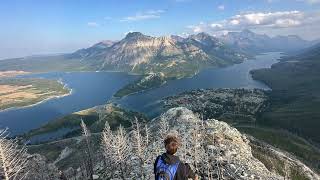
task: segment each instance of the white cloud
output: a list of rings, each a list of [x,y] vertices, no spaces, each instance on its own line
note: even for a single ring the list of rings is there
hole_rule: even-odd
[[[96,27],[101,26],[96,22],[89,22],[86,24],[90,27]]]
[[[164,10],[150,10],[143,12],[139,12],[134,15],[135,16],[129,16],[122,19],[120,21],[124,22],[133,21],[138,21],[150,19],[156,19],[161,17],[161,14],[165,12]]]
[[[234,16],[229,19],[229,23],[232,25],[237,26],[250,26],[248,27],[256,26],[260,26],[281,27],[287,27],[299,25],[301,24],[300,21],[303,21],[304,15],[304,13],[299,11],[281,11],[283,12],[263,13],[256,13],[242,14]]]
[[[225,6],[223,5],[219,5],[217,8],[220,10],[224,10],[225,8]]]
[[[315,24],[320,23],[320,13],[306,13],[299,11],[281,11],[277,12],[267,12],[269,13],[258,12],[252,13],[254,12],[239,14],[231,17],[227,19],[216,22],[210,23],[205,23],[201,22],[197,25],[188,26],[194,33],[203,32],[216,33],[220,33],[224,31],[238,31],[244,29],[275,29],[299,27],[303,26],[307,26],[311,24]]]

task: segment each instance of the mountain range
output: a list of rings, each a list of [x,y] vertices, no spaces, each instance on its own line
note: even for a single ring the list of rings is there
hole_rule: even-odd
[[[221,40],[227,44],[233,47],[246,52],[257,53],[268,52],[272,51],[285,52],[292,52],[309,47],[315,44],[317,41],[308,41],[303,39],[296,35],[280,36],[271,37],[264,34],[257,34],[249,30],[244,30],[240,32],[230,32],[227,34],[220,37]]]
[[[210,66],[222,66],[241,62],[248,57],[246,54],[238,52],[234,49],[230,48],[224,43],[218,39],[207,34],[203,33],[191,36],[187,38],[182,38],[177,36],[159,37],[153,37],[145,35],[139,32],[133,32],[127,34],[125,38],[116,42],[101,42],[86,49],[82,49],[75,52],[70,55],[69,58],[74,59],[80,59],[89,66],[98,70],[116,70],[142,74],[162,73],[167,77],[182,77],[195,74],[200,68]]]
[[[163,37],[154,37],[145,35],[139,32],[132,32],[127,34],[125,38],[119,41],[103,41],[88,48],[79,50],[69,55],[70,59],[81,59],[88,67],[98,70],[116,70],[142,74],[162,73],[168,77],[182,77],[192,75],[200,70],[201,68],[210,66],[213,67],[223,66],[241,62],[259,53],[274,51],[288,52],[300,50],[313,45],[313,41],[304,40],[299,37],[294,35],[270,37],[266,35],[257,34],[249,30],[244,30],[240,32],[230,32],[227,34],[219,37],[215,37],[203,32],[198,34],[191,35],[185,38],[175,35]]]
[[[142,78],[120,90],[116,95],[120,97],[164,84],[167,80],[193,76],[203,69],[211,67],[223,67],[243,62],[248,59],[254,59],[254,56],[260,53],[275,51],[288,52],[301,50],[314,44],[314,42],[304,40],[297,36],[284,36],[270,37],[266,35],[260,35],[248,30],[244,30],[240,32],[230,32],[226,35],[215,37],[203,32],[186,37],[182,37],[174,35],[169,36],[155,37],[145,35],[139,32],[130,32],[124,38],[119,41],[102,41],[90,47],[78,50],[72,53],[59,55],[45,56],[34,56],[4,60],[0,61],[0,71],[14,70],[32,72],[83,71],[120,71],[135,74],[144,75]]]
[[[210,67],[218,67],[225,66],[241,62],[252,57],[258,53],[274,51],[280,51],[285,52],[303,49],[314,44],[314,41],[307,41],[302,39],[297,36],[284,36],[270,37],[266,35],[260,35],[248,30],[238,32],[231,32],[218,38],[205,33],[194,34],[184,38],[176,35],[161,37],[154,37],[143,34],[139,32],[134,32],[128,33],[121,41],[102,41],[88,48],[78,50],[75,52],[67,54],[50,56],[18,58],[5,60],[0,61],[0,70],[21,70],[35,72],[62,71],[107,71],[105,70],[120,71],[141,74],[150,74],[159,73],[170,78],[179,78],[193,75],[203,68]]]

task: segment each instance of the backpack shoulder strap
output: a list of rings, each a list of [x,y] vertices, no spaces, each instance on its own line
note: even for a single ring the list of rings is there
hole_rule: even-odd
[[[157,173],[157,169],[159,161],[160,161],[161,155],[159,155],[156,159],[154,163],[154,174],[156,174]]]

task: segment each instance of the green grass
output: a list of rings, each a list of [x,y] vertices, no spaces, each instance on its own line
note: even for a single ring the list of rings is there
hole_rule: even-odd
[[[160,86],[166,82],[166,79],[159,75],[156,75],[155,77],[142,83],[141,82],[148,76],[144,76],[137,80],[131,83],[130,83],[117,91],[114,95],[114,97],[118,97],[120,98],[134,93],[146,90]]]
[[[102,132],[106,122],[107,120],[112,130],[114,130],[121,125],[126,128],[131,127],[132,123],[135,119],[135,117],[140,121],[147,121],[147,117],[140,113],[123,109],[116,106],[112,105],[112,111],[105,113],[104,119],[99,119],[99,115],[94,107],[93,108],[81,111],[80,112],[71,114],[59,119],[51,121],[44,125],[36,129],[32,130],[24,135],[25,138],[31,138],[34,136],[45,134],[52,132],[58,131],[60,129],[65,128],[76,129],[64,135],[66,137],[72,137],[80,135],[81,133],[80,127],[81,119],[86,123],[92,133]]]
[[[302,138],[292,134],[291,133],[284,130],[278,130],[269,128],[251,127],[237,127],[240,131],[246,133],[273,146],[291,153],[307,164],[315,169],[319,172],[320,172],[319,165],[320,167],[320,153],[319,149],[315,147]]]
[[[52,163],[53,162],[57,159],[63,150],[67,147],[72,150],[71,154],[69,155],[65,158],[57,163],[56,166],[60,169],[67,169],[71,167],[76,168],[78,168],[83,162],[83,151],[85,147],[84,141],[71,138],[67,139],[65,139],[57,141],[35,145],[30,145],[27,147],[29,153],[34,154],[32,153],[37,153],[42,155],[46,157],[48,162]],[[92,149],[93,149],[95,153],[93,158],[96,159],[95,162],[102,156],[98,157],[97,158],[97,153],[100,149],[100,138],[101,140],[100,134],[92,134],[91,139]]]

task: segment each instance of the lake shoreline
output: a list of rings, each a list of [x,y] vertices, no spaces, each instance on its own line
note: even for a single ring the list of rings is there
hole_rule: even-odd
[[[0,114],[2,112],[8,112],[8,111],[21,109],[28,108],[39,105],[40,104],[41,104],[50,100],[61,98],[71,95],[72,95],[73,91],[74,90],[70,88],[66,88],[70,91],[68,93],[56,96],[50,96],[38,102],[28,105],[24,106],[20,106],[7,108],[0,110]],[[65,84],[62,82],[58,80],[57,82],[63,85],[65,86],[63,87],[67,87],[67,84]]]
[[[249,72],[250,70],[268,67],[272,64],[274,64],[276,59],[279,59],[279,53],[266,53],[254,60],[247,60],[242,63],[231,66],[220,68],[208,68],[198,73],[191,77],[186,77],[170,81],[159,87],[136,93],[120,98],[113,97],[114,93],[122,87],[131,82],[137,80],[138,76],[132,76],[127,73],[121,72],[110,72],[104,71],[94,72],[90,71],[85,73],[77,72],[72,73],[60,72],[35,75],[30,78],[59,79],[67,83],[68,87],[72,88],[73,92],[57,97],[53,97],[32,105],[25,107],[12,108],[4,111],[11,111],[7,112],[0,111],[0,122],[11,129],[13,134],[22,134],[38,127],[48,122],[53,120],[75,112],[109,102],[113,102],[124,108],[146,114],[152,116],[160,110],[156,102],[165,97],[175,95],[185,91],[189,91],[193,89],[222,88],[250,88],[269,89],[266,84],[253,80]],[[33,119],[23,126],[19,125],[26,119]],[[73,94],[67,98],[62,97]]]

